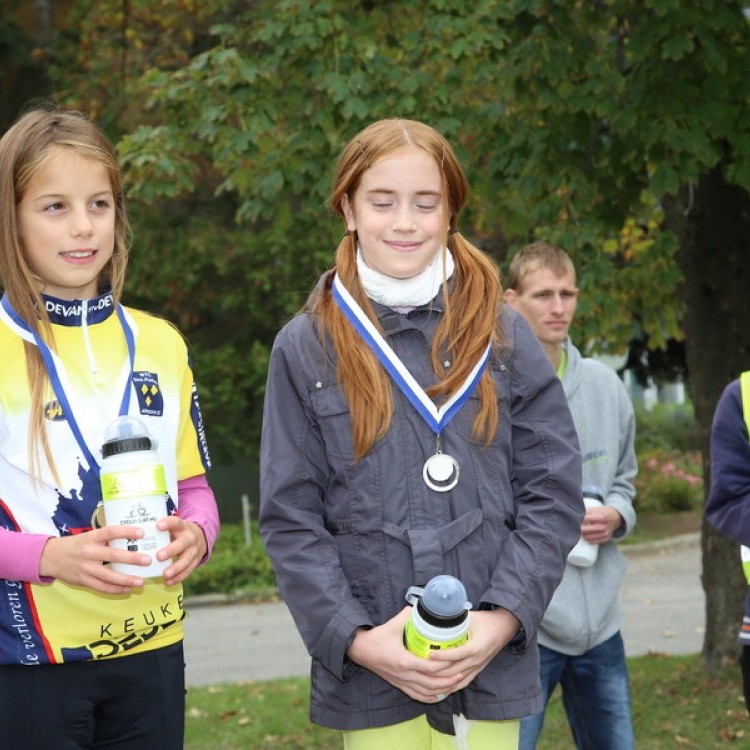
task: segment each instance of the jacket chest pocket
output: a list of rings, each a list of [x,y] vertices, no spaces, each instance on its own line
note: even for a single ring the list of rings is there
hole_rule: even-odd
[[[330,384],[315,389],[311,395],[311,401],[320,429],[322,437],[329,455],[349,460],[353,460],[354,452],[351,424],[351,418],[348,403],[340,387]]]

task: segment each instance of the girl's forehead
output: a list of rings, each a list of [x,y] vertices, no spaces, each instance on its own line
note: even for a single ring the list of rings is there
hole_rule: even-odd
[[[109,182],[109,173],[105,164],[98,159],[70,148],[55,146],[49,150],[38,164],[32,178],[52,178],[59,177],[72,178],[77,175],[90,178],[95,175]]]
[[[413,146],[407,146],[375,162],[363,173],[360,183],[360,187],[368,191],[376,190],[409,190],[417,192],[442,192],[442,182],[441,173],[437,163],[432,155],[423,150]]]
[[[79,186],[89,189],[106,190],[111,190],[112,186],[109,173],[105,164],[90,156],[82,154],[71,148],[57,146],[48,150],[27,182],[24,194],[28,195],[40,191],[65,192]]]

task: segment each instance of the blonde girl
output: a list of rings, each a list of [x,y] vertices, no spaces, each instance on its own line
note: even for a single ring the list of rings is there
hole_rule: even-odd
[[[121,304],[128,253],[128,228],[121,175],[113,149],[103,133],[81,114],[51,107],[28,111],[0,138],[0,279],[5,290],[0,303],[0,507],[0,716],[4,746],[15,748],[117,748],[121,750],[183,748],[184,664],[182,649],[182,581],[208,557],[219,528],[216,504],[204,474],[209,464],[200,412],[184,340],[170,324]],[[150,578],[113,571],[110,562],[149,566],[151,555],[109,546],[111,540],[142,538],[142,527],[99,526],[101,448],[110,421],[125,414],[140,420],[157,443],[170,494],[158,527],[169,532],[170,542],[155,554],[159,560],[172,559],[162,577]]]

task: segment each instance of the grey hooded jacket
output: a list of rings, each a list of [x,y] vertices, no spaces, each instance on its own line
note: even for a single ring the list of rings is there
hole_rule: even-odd
[[[634,447],[635,425],[632,403],[624,385],[614,370],[596,360],[583,357],[569,339],[564,343],[568,359],[562,382],[578,433],[583,461],[583,483],[597,485],[602,489],[606,504],[615,508],[623,518],[623,523],[607,544],[600,545],[596,561],[592,567],[584,568],[568,564],[562,582],[555,593],[539,629],[539,643],[558,652],[570,655],[580,655],[607,640],[621,629],[622,619],[617,600],[627,564],[615,542],[628,534],[637,522],[633,504],[635,490],[632,482],[638,472]]]
[[[286,324],[275,340],[269,367],[261,445],[260,528],[281,591],[312,659],[311,720],[340,730],[385,726],[426,714],[435,727],[459,711],[470,719],[495,720],[517,718],[541,709],[536,630],[563,570],[567,554],[577,540],[583,512],[580,456],[575,431],[559,380],[523,318],[506,308],[501,315],[507,344],[491,358],[490,367],[499,399],[499,427],[488,448],[471,436],[477,401],[473,397],[442,431],[442,449],[460,463],[459,485],[444,494],[428,489],[421,476],[425,460],[435,452],[435,435],[398,389],[393,389],[394,408],[391,429],[361,460],[354,462],[348,403],[336,380],[333,347],[321,345],[313,315],[303,312]],[[445,572],[461,579],[475,608],[505,607],[521,621],[527,637],[520,648],[505,647],[468,688],[435,705],[421,704],[347,658],[346,651],[358,629],[382,624],[404,608],[407,588]],[[442,313],[440,294],[432,303],[403,315],[381,305],[375,307],[387,341],[423,388],[434,382],[428,347]]]

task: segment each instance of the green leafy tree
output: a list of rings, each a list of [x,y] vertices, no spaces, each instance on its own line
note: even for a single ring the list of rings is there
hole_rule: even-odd
[[[126,183],[135,238],[127,282],[126,301],[163,315],[184,330],[195,356],[195,365],[214,458],[222,462],[248,453],[247,445],[257,444],[258,417],[255,405],[260,401],[265,376],[267,347],[258,345],[255,332],[266,328],[267,305],[263,298],[272,296],[254,257],[255,235],[236,223],[237,198],[229,190],[215,198],[223,177],[193,149],[178,156],[163,154],[159,165],[168,177],[154,185]],[[82,110],[101,123],[113,140],[143,124],[157,128],[163,119],[158,109],[147,110],[143,105],[150,88],[149,71],[172,71],[181,69],[216,41],[209,31],[212,25],[233,16],[237,10],[229,3],[216,0],[170,0],[156,5],[148,0],[103,0],[94,7],[88,1],[72,0],[66,20],[53,40],[50,69],[57,83],[57,98],[64,104]],[[245,285],[258,290],[253,307],[238,306],[238,300],[246,298]],[[189,167],[189,183],[179,181]]]
[[[430,55],[420,45],[421,10],[405,7],[398,33],[405,32],[404,44],[398,45],[391,25],[392,3],[374,4],[372,8],[337,2],[260,2],[246,5],[232,20],[213,26],[214,45],[177,70],[153,67],[142,82],[152,90],[147,117],[156,121],[133,131],[119,144],[136,205],[167,199],[174,205],[185,205],[186,195],[195,196],[208,189],[226,209],[223,222],[214,228],[213,244],[191,231],[196,253],[205,264],[196,274],[204,294],[191,298],[189,308],[203,320],[189,329],[200,355],[208,421],[221,446],[232,455],[255,453],[268,350],[281,324],[302,305],[321,271],[329,264],[343,225],[326,208],[332,165],[344,141],[371,120],[397,111],[405,116],[419,116],[429,107],[438,127],[455,135],[461,127],[448,89],[434,85],[433,57],[448,35],[450,17],[444,15],[442,35],[428,42]],[[184,295],[173,308],[186,310]],[[153,283],[144,277],[145,294]],[[189,262],[180,272],[190,274]],[[165,273],[175,272],[172,261]]]
[[[509,36],[498,61],[498,99],[505,109],[492,138],[505,138],[508,148],[492,153],[488,163],[516,192],[522,206],[533,206],[534,233],[554,236],[571,249],[589,277],[585,296],[602,297],[620,285],[611,277],[626,273],[632,286],[622,302],[639,311],[633,318],[656,344],[684,329],[692,398],[706,448],[714,406],[725,384],[750,365],[750,312],[745,301],[750,220],[750,126],[745,113],[750,97],[750,30],[740,2],[649,0],[637,4],[625,1],[505,3],[500,24]],[[734,545],[706,527],[703,535],[707,622],[704,656],[708,665],[715,668],[723,657],[736,654],[735,640],[745,591]],[[658,219],[659,227],[647,245],[612,262],[607,256],[619,226],[620,239],[632,216],[646,229],[645,219]],[[601,324],[613,322],[607,302],[600,299]],[[591,333],[608,336],[607,328],[599,327]],[[708,449],[704,474],[709,479]],[[480,152],[488,154],[488,139]]]
[[[46,68],[52,31],[52,9],[49,2],[39,1],[31,5],[20,0],[5,0],[2,9],[2,22],[0,26],[0,63],[3,73],[0,83],[0,132],[4,132],[17,117],[21,109],[30,99],[47,96],[53,89]]]
[[[537,236],[557,241],[574,255],[583,292],[575,337],[600,349],[622,350],[633,337],[658,347],[685,335],[694,407],[706,442],[713,408],[723,385],[748,365],[750,328],[745,297],[749,210],[748,25],[737,0],[598,0],[503,0],[399,2],[261,0],[206,6],[199,29],[190,25],[188,2],[167,4],[175,28],[194,29],[194,35],[165,56],[161,43],[180,39],[179,35],[153,35],[141,55],[132,52],[148,27],[127,26],[126,86],[118,87],[112,125],[127,134],[119,143],[139,228],[130,293],[153,309],[163,309],[183,325],[200,356],[210,426],[227,452],[237,456],[256,437],[266,358],[274,332],[300,304],[320,271],[328,264],[342,226],[325,209],[331,166],[343,143],[362,126],[383,116],[415,117],[430,122],[456,143],[469,172],[474,195],[461,229],[503,262],[513,248]],[[734,651],[743,590],[735,546],[706,529],[704,582],[708,598],[705,658],[710,667]],[[87,32],[109,40],[115,29],[105,11]],[[149,2],[134,0],[128,6],[148,15]],[[102,93],[109,84],[91,71]],[[71,79],[70,96],[82,89]]]

